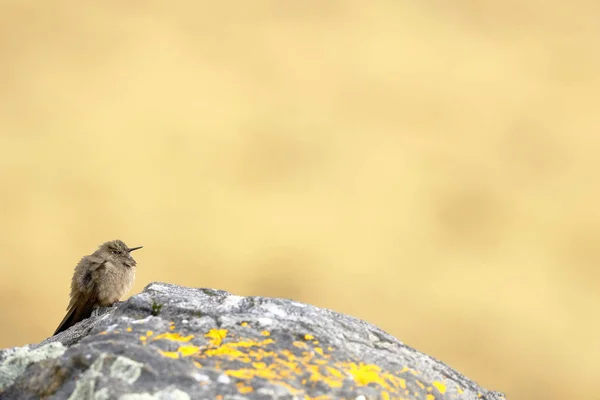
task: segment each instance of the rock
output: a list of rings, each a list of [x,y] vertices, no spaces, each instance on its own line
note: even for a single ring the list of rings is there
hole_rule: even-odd
[[[66,331],[35,345],[0,350],[0,399],[91,399],[95,400],[276,399],[453,399],[494,400],[505,399],[501,393],[488,391],[444,364],[407,346],[371,324],[342,314],[289,300],[258,297],[240,297],[218,290],[189,288],[153,282],[141,293],[124,302],[100,311]]]

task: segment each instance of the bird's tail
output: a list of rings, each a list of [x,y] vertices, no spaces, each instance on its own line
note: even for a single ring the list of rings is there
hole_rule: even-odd
[[[75,301],[73,302],[66,315],[61,322],[57,328],[53,335],[55,335],[63,331],[68,329],[72,326],[84,319],[88,318],[91,314],[93,307],[91,306],[92,302],[88,301],[84,302]]]

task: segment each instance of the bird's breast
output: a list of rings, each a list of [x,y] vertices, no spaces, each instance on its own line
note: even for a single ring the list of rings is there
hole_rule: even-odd
[[[109,261],[105,264],[105,268],[98,274],[98,284],[97,288],[98,292],[98,301],[104,306],[110,305],[118,301],[129,292],[133,284],[135,277],[135,268],[131,268],[120,265],[116,265]]]

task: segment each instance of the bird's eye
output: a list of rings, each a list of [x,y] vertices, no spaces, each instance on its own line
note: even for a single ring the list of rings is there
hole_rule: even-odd
[[[120,254],[120,251],[116,250],[113,250],[112,253],[113,254],[117,255]]]

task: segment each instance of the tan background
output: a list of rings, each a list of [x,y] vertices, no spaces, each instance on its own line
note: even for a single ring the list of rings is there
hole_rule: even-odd
[[[505,391],[512,399],[598,399],[600,346],[600,187],[600,2],[596,1],[375,1],[142,2],[106,1],[91,6],[75,1],[38,2],[0,1],[0,182],[1,188],[0,347],[36,342],[50,335],[63,316],[73,266],[101,242],[115,238],[146,247],[136,255],[139,265],[135,293],[153,280],[224,289],[237,293],[288,297],[358,316],[381,326],[403,341],[446,362],[488,388]]]

